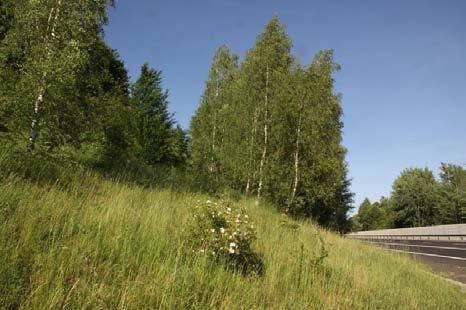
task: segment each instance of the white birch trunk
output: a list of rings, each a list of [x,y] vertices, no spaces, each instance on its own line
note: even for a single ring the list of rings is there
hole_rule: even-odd
[[[30,126],[29,148],[32,150],[35,148],[35,144],[38,134],[39,129],[40,109],[43,104],[44,100],[43,98],[46,86],[47,72],[44,70],[39,84],[37,96],[34,103],[34,108],[33,119]],[[56,0],[56,6],[51,8],[49,14],[47,21],[47,25],[46,30],[44,36],[43,42],[45,53],[44,62],[46,66],[49,63],[51,52],[49,45],[50,37],[53,39],[55,36],[55,32],[57,20],[60,12],[61,0]]]
[[[260,159],[259,172],[259,179],[257,196],[256,205],[258,205],[260,200],[263,183],[263,178],[264,166],[266,158],[267,153],[268,135],[268,94],[269,72],[269,68],[267,64],[266,75],[265,89],[264,108],[264,142],[261,160]]]
[[[211,173],[214,171],[214,158],[216,143],[216,125],[217,119],[216,121],[217,115],[217,111],[215,105],[218,105],[218,102],[217,102],[219,94],[219,83],[218,78],[219,80],[218,73],[218,69],[216,69],[216,87],[215,98],[214,109],[213,114],[214,112],[213,119],[213,123],[211,137],[211,149],[212,153],[211,158],[211,164],[209,169]]]
[[[256,108],[253,115],[250,144],[249,155],[249,162],[247,176],[247,181],[246,185],[245,194],[248,195],[250,190],[251,182],[251,172],[253,164],[254,164],[253,159],[253,151],[257,126],[258,109]],[[253,180],[254,178],[254,173],[253,175]]]
[[[285,212],[286,214],[289,210],[291,205],[292,204],[296,194],[297,188],[299,181],[299,154],[300,140],[301,128],[302,118],[304,103],[304,97],[301,101],[299,109],[298,124],[296,134],[296,139],[294,159],[294,176],[293,185],[290,197],[287,208]]]
[[[215,149],[216,131],[216,115],[214,115],[212,131],[211,138],[211,153],[212,151],[211,158],[211,164],[209,168],[210,172],[212,173],[214,170],[214,159]]]

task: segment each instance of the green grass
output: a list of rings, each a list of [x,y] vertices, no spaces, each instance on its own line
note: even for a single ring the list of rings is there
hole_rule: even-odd
[[[192,219],[190,207],[196,199],[208,199],[203,196],[160,189],[148,189],[105,179],[91,172],[80,172],[64,185],[59,180],[55,185],[39,184],[14,175],[0,179],[0,308],[67,308],[74,309],[115,308],[142,309],[146,308],[181,309],[185,308],[262,309],[462,309],[466,307],[465,297],[458,287],[427,272],[426,267],[416,264],[407,257],[396,255],[320,230],[310,223],[286,221],[268,205],[255,206],[252,200],[243,200],[236,203],[245,205],[258,228],[258,239],[254,244],[254,250],[264,259],[265,271],[264,276],[245,276],[214,263],[204,256],[187,250],[189,238],[187,227]],[[322,252],[318,234],[322,236],[329,256],[317,267],[312,262]]]

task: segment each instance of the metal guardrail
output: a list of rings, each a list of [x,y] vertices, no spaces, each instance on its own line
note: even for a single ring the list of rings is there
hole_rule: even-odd
[[[355,239],[387,240],[452,240],[459,241],[457,240],[466,241],[466,234],[427,234],[405,235],[399,235],[401,234],[393,235],[386,235],[388,234],[380,235],[364,235],[348,234],[347,237]]]

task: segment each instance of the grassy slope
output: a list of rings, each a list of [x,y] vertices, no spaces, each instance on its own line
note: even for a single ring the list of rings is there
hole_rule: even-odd
[[[228,309],[242,308],[343,309],[397,309],[457,309],[466,307],[464,296],[457,287],[426,272],[424,267],[415,264],[405,257],[390,255],[383,251],[345,239],[328,232],[320,231],[330,255],[321,268],[312,268],[311,261],[318,253],[321,245],[316,235],[316,226],[300,222],[297,231],[281,223],[282,217],[269,206],[254,207],[251,201],[243,201],[258,226],[258,238],[254,247],[263,256],[266,266],[265,276],[259,278],[242,276],[211,263],[205,256],[186,253],[186,226],[192,221],[189,206],[195,199],[206,199],[192,194],[173,193],[166,190],[149,190],[108,181],[88,173],[66,189],[55,186],[37,185],[12,176],[0,182],[0,307],[20,306],[28,308],[59,307],[80,308],[163,308],[212,307]]]

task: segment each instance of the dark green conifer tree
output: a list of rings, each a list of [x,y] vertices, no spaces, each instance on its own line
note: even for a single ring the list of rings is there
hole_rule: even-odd
[[[144,162],[150,165],[172,162],[173,132],[172,127],[174,123],[173,117],[168,110],[168,91],[163,91],[162,86],[162,72],[151,68],[147,63],[142,66],[140,76],[132,88],[131,93],[131,104],[135,111],[134,125],[136,138],[140,147],[139,153]]]

